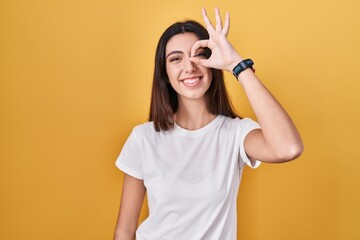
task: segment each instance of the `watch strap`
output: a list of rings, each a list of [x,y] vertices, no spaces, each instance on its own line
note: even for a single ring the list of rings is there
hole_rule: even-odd
[[[233,74],[236,78],[237,80],[239,75],[242,71],[243,71],[248,68],[250,68],[254,71],[255,70],[251,67],[255,64],[254,63],[251,59],[246,59],[242,61],[236,65],[233,69]]]

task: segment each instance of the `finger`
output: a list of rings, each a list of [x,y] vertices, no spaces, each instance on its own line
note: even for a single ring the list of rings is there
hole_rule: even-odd
[[[209,34],[215,31],[215,30],[212,24],[207,15],[205,8],[202,8],[202,15],[204,22],[206,26],[206,28],[209,33]]]
[[[200,40],[195,42],[191,49],[191,56],[194,56],[196,52],[199,48],[204,48],[208,47],[208,44],[209,40],[205,40],[207,39],[203,40]]]
[[[220,12],[218,7],[215,8],[216,25],[216,30],[217,32],[221,32],[222,30],[222,22]]]
[[[191,57],[189,58],[190,60],[191,61],[196,64],[199,65],[206,67],[210,67],[208,65],[208,60],[206,59],[200,59],[195,57]]]
[[[223,29],[222,30],[222,35],[223,33],[226,37],[227,36],[229,31],[230,25],[230,14],[228,11],[226,14],[226,17]]]

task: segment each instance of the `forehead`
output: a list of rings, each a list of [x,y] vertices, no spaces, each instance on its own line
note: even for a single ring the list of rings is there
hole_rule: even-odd
[[[193,46],[195,42],[199,40],[199,39],[194,33],[190,33],[188,32],[186,33],[181,33],[173,36],[168,42],[166,46],[166,54],[172,51],[190,51],[191,47]]]

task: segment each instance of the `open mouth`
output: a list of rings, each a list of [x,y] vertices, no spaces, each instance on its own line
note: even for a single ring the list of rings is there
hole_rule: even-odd
[[[186,86],[191,87],[195,86],[199,84],[202,78],[203,77],[193,77],[195,78],[191,78],[182,80],[183,84]]]

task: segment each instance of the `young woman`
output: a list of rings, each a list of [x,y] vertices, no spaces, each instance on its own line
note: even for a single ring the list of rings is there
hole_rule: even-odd
[[[132,239],[145,240],[162,239],[181,240],[185,239],[232,240],[236,239],[236,200],[242,172],[244,166],[257,167],[261,162],[278,163],[294,159],[302,153],[303,147],[300,137],[291,119],[278,102],[254,74],[251,60],[244,60],[231,45],[227,39],[230,21],[228,12],[223,26],[218,8],[215,8],[216,26],[212,25],[204,9],[202,13],[206,28],[193,21],[179,22],[172,25],[163,33],[157,45],[150,114],[150,121],[134,128],[123,148],[116,164],[125,174],[120,209],[114,238],[123,240]],[[230,104],[225,88],[222,69],[233,73],[243,88],[257,117],[258,123],[248,118],[240,119],[234,112]],[[139,227],[137,226],[145,192],[148,196],[149,216]]]

